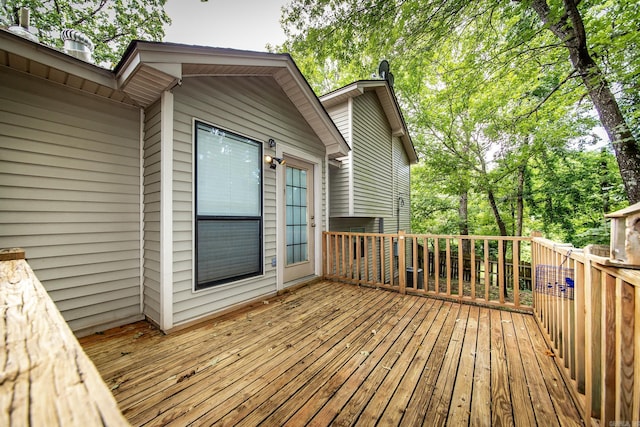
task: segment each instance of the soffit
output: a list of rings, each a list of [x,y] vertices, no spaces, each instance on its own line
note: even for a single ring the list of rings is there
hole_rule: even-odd
[[[128,105],[135,105],[134,101],[123,92],[117,89],[116,82],[111,71],[102,68],[82,61],[50,47],[24,39],[5,30],[0,29],[0,65],[29,75],[62,85]]]

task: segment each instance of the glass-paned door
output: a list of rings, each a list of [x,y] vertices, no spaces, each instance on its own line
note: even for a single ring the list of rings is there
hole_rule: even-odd
[[[313,256],[315,219],[313,205],[313,165],[293,159],[288,159],[285,168],[285,237],[286,245],[285,282],[313,274]]]

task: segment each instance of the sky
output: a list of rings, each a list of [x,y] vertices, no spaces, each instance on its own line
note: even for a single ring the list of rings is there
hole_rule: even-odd
[[[280,26],[280,9],[288,0],[209,0],[205,2],[198,0],[168,0],[165,6],[166,12],[172,20],[171,26],[165,27],[165,37],[164,41],[207,46],[259,51],[266,51],[267,42],[272,45],[282,44],[285,39],[284,33]]]

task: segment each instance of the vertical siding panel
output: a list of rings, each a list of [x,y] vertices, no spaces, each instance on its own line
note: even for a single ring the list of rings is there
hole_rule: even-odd
[[[87,95],[4,69],[0,69],[0,247],[25,247],[30,264],[72,329],[83,334],[102,327],[125,323],[140,317],[140,216],[139,113],[137,109]]]
[[[144,311],[145,315],[157,324],[160,324],[160,177],[160,127],[161,123],[160,103],[156,102],[145,110],[143,155],[144,211],[144,260],[143,271],[144,277],[143,296]]]

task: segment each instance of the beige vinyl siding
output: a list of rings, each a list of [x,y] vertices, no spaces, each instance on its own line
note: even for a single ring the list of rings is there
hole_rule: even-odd
[[[327,111],[328,114],[346,141],[350,146],[351,142],[351,125],[349,111],[349,106],[347,102],[328,108]]]
[[[410,171],[410,165],[409,160],[403,145],[399,138],[393,137],[393,153],[394,201],[394,215],[397,215],[398,202],[400,197],[404,200],[404,206],[400,206],[400,229],[410,234],[411,228]]]
[[[0,70],[0,247],[25,247],[28,261],[73,330],[80,331],[126,322],[140,318],[140,217],[139,110],[59,86],[5,69]]]
[[[160,311],[160,194],[161,173],[160,162],[161,114],[160,102],[156,102],[145,110],[143,155],[144,213],[144,266],[143,273],[144,277],[143,296],[144,312],[147,317],[157,324],[161,323]]]
[[[349,182],[351,164],[350,157],[346,157],[342,162],[339,168],[334,166],[330,167],[329,178],[329,201],[330,217],[341,217],[349,215],[349,203],[351,196]],[[347,102],[331,107],[327,111],[336,126],[349,145],[351,145],[351,122],[350,117],[349,104]]]
[[[217,286],[198,292],[193,291],[192,249],[193,245],[193,211],[192,186],[186,181],[192,179],[193,171],[192,158],[193,120],[197,119],[221,128],[261,142],[273,138],[280,147],[292,146],[324,159],[324,146],[286,95],[271,77],[195,77],[184,79],[182,85],[174,89],[175,112],[174,117],[174,286],[173,305],[175,325],[199,318],[223,309],[276,291],[276,268],[271,266],[271,260],[276,257],[276,172],[266,167],[263,171],[263,209],[264,275],[257,277]],[[325,167],[324,163],[320,168],[324,175]],[[263,150],[273,152],[265,145]],[[326,185],[324,176],[321,182]]]
[[[350,193],[349,178],[351,166],[350,156],[341,161],[341,167],[330,166],[329,175],[329,198],[330,202],[329,206],[330,212],[330,217],[342,217],[349,216],[349,209]]]
[[[353,99],[352,116],[352,132],[353,190],[354,216],[382,217],[392,215],[393,204],[392,191],[393,182],[390,178],[392,174],[392,163],[391,130],[386,117],[375,93],[371,91]]]
[[[410,185],[410,167],[409,160],[402,143],[398,137],[393,137],[393,184],[394,206],[394,215],[392,219],[385,222],[385,232],[390,233],[395,233],[399,230],[403,230],[407,233],[411,233]],[[410,241],[406,239],[406,265],[410,267],[412,260],[412,247]],[[404,201],[404,205],[399,205],[399,200],[400,196]],[[400,215],[398,221],[398,206]]]
[[[330,218],[330,230],[337,232],[360,232],[360,229],[364,229],[364,232],[369,233],[378,233],[378,220],[375,218],[355,218]]]

